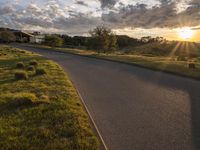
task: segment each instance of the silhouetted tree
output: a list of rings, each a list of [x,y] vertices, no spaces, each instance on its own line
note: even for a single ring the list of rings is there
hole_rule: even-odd
[[[115,50],[117,46],[117,40],[115,34],[109,29],[103,26],[99,26],[97,27],[93,30],[89,32],[91,36],[91,39],[87,42],[89,42],[88,44],[89,48],[92,48],[98,50],[99,54],[101,52],[107,53],[107,52]]]

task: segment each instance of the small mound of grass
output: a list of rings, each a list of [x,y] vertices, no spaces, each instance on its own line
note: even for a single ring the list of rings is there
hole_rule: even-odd
[[[19,62],[16,64],[16,68],[19,69],[24,69],[25,67],[24,63],[23,62]]]
[[[33,65],[29,66],[28,66],[27,70],[30,71],[34,71],[35,70],[35,66],[31,66]]]
[[[37,98],[35,95],[36,94],[30,93],[19,93],[13,96],[13,103],[15,103],[17,105],[25,105],[32,104],[36,102]]]
[[[26,71],[16,71],[15,74],[15,79],[18,80],[27,80],[28,78],[28,73],[27,75]]]
[[[47,74],[47,71],[43,68],[37,68],[35,74],[38,75],[42,75]]]
[[[41,95],[39,98],[38,102],[41,103],[50,103],[49,98],[47,95]]]
[[[33,60],[29,62],[29,65],[33,66],[37,66],[38,65],[38,61],[34,60]]]

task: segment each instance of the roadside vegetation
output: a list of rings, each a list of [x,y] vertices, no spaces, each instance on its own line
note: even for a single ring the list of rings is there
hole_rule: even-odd
[[[117,35],[110,29],[104,26],[99,26],[92,30],[87,34],[91,35],[87,37],[83,36],[73,36],[54,34],[50,35],[46,35],[45,41],[42,44],[26,45],[27,46],[39,47],[44,49],[48,49],[66,52],[87,56],[97,57],[100,58],[123,62],[140,66],[152,69],[176,74],[194,78],[200,78],[200,43],[191,42],[175,41],[169,41],[161,37],[152,37],[148,36],[138,39],[129,37],[125,35]],[[0,36],[0,41],[12,41],[12,35],[9,34],[9,39],[11,40],[6,39],[6,36]],[[24,46],[24,42],[22,45]]]
[[[74,88],[64,72],[57,64],[36,54],[19,49],[9,47],[9,46],[0,45],[0,143],[1,149],[7,150],[14,149],[30,149],[45,150],[43,149],[53,150],[57,149],[62,150],[66,149],[81,150],[95,150],[99,148],[98,142],[91,128],[88,117]]]
[[[140,39],[134,39],[127,36],[119,36],[115,35],[112,31],[104,27],[98,27],[91,31],[90,30],[91,37],[85,38],[78,37],[80,39],[72,38],[67,38],[64,36],[62,37],[65,44],[69,44],[70,42],[75,45],[78,43],[77,47],[66,47],[66,45],[62,47],[50,47],[47,45],[28,45],[30,46],[43,48],[44,49],[53,50],[72,53],[86,56],[90,56],[100,58],[117,61],[140,66],[152,69],[176,74],[194,78],[200,79],[200,44],[191,42],[169,41],[161,37],[151,38],[153,37],[144,37]],[[83,47],[80,47],[81,43]]]

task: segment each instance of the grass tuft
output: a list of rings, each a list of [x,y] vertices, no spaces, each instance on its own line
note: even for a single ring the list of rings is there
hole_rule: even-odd
[[[27,75],[26,71],[16,71],[15,74],[15,79],[18,80],[27,80],[28,78],[28,73]]]
[[[31,104],[36,102],[37,98],[35,95],[36,94],[30,93],[19,93],[13,96],[13,102],[17,104],[18,105],[24,105]]]
[[[23,62],[19,62],[16,64],[16,68],[19,69],[24,69],[25,67],[24,63]]]
[[[47,74],[47,71],[43,68],[37,68],[35,74],[38,75],[42,75]]]
[[[33,60],[29,62],[29,65],[36,66],[38,65],[38,61],[34,60]]]
[[[33,65],[29,66],[28,66],[27,70],[30,71],[34,71],[35,70],[35,66],[31,66]]]

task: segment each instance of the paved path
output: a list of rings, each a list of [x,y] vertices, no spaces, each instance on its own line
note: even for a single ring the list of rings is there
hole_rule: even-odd
[[[90,112],[98,127],[109,150],[200,150],[200,81],[196,81],[194,80],[141,68],[119,63],[78,56],[74,55],[27,48],[32,51],[37,52],[55,61],[61,65],[68,74],[81,94]]]

